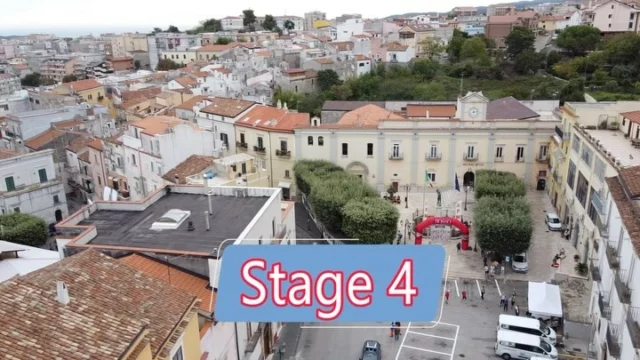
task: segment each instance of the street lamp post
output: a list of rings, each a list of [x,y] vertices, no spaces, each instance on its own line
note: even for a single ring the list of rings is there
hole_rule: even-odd
[[[464,211],[467,211],[467,197],[469,189],[469,186],[465,186],[464,189],[465,194]]]
[[[405,202],[405,208],[408,208],[408,193],[410,189],[410,185],[408,184],[407,184],[405,186],[406,191]]]

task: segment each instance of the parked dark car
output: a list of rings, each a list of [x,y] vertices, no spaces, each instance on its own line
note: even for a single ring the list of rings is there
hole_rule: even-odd
[[[361,355],[359,360],[382,360],[381,351],[381,345],[378,341],[372,340],[365,341],[363,346]]]

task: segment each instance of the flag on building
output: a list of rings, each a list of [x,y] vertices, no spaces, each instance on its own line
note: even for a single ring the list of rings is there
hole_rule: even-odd
[[[425,171],[425,182],[432,188],[433,188],[433,184],[431,180],[431,177],[428,171]]]
[[[458,178],[457,173],[455,173],[455,189],[456,191],[460,191],[460,186]]]

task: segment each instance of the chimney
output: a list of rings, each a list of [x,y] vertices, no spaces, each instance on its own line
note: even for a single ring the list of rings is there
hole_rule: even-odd
[[[204,211],[206,227],[206,231],[209,231],[210,229],[209,213],[208,211]]]
[[[57,289],[57,301],[63,305],[67,305],[70,301],[68,290],[64,281],[57,281],[56,285]]]

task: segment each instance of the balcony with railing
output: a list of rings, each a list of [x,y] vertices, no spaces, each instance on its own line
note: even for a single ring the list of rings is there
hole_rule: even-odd
[[[598,306],[602,317],[609,320],[611,319],[611,309],[609,295],[607,292],[603,292],[601,291],[598,297]]]
[[[594,262],[593,258],[590,262],[589,266],[591,275],[593,281],[601,281],[601,273],[598,264]]]
[[[547,163],[547,165],[550,161],[549,156],[545,154],[546,155],[540,154],[537,156],[536,157],[536,162],[541,163]]]
[[[604,215],[606,209],[605,207],[605,203],[601,197],[599,192],[594,191],[592,194],[591,203],[598,213],[600,216]]]
[[[597,218],[596,216],[596,226],[599,232],[601,238],[605,239],[605,241],[609,238],[608,227],[608,225],[604,223],[603,218],[602,216],[598,216]]]
[[[433,153],[429,152],[425,154],[425,160],[428,161],[440,161],[442,158],[442,154],[438,153]]]
[[[389,155],[389,160],[403,160],[404,156],[404,154],[400,152],[390,152]]]
[[[248,148],[248,144],[246,143],[242,143],[244,142],[237,141],[236,143],[236,147],[241,150],[247,150]]]
[[[631,341],[635,349],[640,349],[640,308],[636,307],[630,306],[626,318],[626,323],[629,333]]]
[[[463,156],[463,160],[468,161],[477,161],[478,159],[478,154],[476,153],[471,154],[467,153],[466,152]]]
[[[276,149],[276,156],[283,158],[290,158],[291,156],[291,151],[289,151],[285,149]]]
[[[262,146],[256,145],[252,147],[254,151],[255,152],[259,154],[266,154],[266,148]]]
[[[621,354],[620,338],[618,326],[610,323],[609,322],[607,331],[606,336],[607,347],[611,356],[615,358],[619,358]]]
[[[626,304],[630,303],[632,290],[630,288],[628,284],[629,279],[627,270],[618,270],[615,275],[614,279],[614,283],[620,302]]]
[[[609,241],[610,242],[607,242],[606,254],[609,265],[611,269],[615,270],[619,268],[619,260],[617,252],[617,244],[613,242]]]

